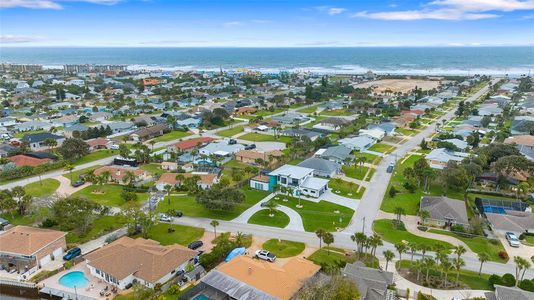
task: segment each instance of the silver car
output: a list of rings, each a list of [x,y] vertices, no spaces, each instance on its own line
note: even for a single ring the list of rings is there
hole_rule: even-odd
[[[506,234],[505,235],[508,242],[511,247],[516,247],[517,249],[520,245],[520,242],[516,235],[514,233],[510,232],[506,232]]]

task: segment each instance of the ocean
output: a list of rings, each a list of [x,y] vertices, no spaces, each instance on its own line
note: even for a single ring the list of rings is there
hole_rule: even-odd
[[[469,75],[478,74],[501,75],[516,75],[529,74],[534,68],[534,47],[428,47],[394,48],[375,47],[363,48],[28,48],[0,47],[0,63],[11,63],[41,64],[48,68],[59,67],[64,64],[115,64],[128,65],[129,69],[164,70],[196,70],[217,71],[222,68],[224,70],[249,69],[269,73],[284,71],[307,71],[315,73],[333,73],[356,74],[371,70],[377,73],[432,75]]]

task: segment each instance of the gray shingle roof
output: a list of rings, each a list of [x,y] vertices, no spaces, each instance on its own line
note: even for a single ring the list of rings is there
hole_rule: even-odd
[[[429,196],[421,198],[420,207],[420,211],[425,210],[429,211],[432,219],[442,220],[445,221],[452,218],[455,222],[463,224],[469,224],[468,222],[466,206],[464,201],[460,200],[451,199],[443,196],[441,197],[434,197]]]
[[[322,172],[327,173],[331,173],[336,172],[340,169],[340,165],[338,163],[323,159],[319,158],[312,157],[305,160],[298,164],[298,166],[313,169]]]

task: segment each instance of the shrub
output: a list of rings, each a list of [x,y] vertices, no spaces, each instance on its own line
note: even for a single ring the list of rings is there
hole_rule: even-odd
[[[138,197],[136,193],[135,192],[131,192],[129,191],[123,190],[120,195],[121,199],[125,201],[125,202],[136,201]]]
[[[500,243],[500,241],[495,239],[490,239],[489,242],[493,245],[499,245]]]
[[[459,224],[454,224],[456,225],[451,226],[451,231],[455,232],[464,233],[465,233],[465,230],[463,226]]]
[[[397,190],[395,187],[396,186],[391,186],[391,188],[389,190],[389,196],[392,198],[394,198],[396,195],[398,191]]]
[[[413,183],[409,182],[405,182],[403,185],[403,186],[407,191],[411,193],[415,193],[415,192],[417,188]]]
[[[177,284],[173,284],[168,288],[167,293],[172,295],[176,295],[180,290],[179,286]]]
[[[55,220],[48,218],[46,219],[42,222],[41,227],[46,228],[50,228],[54,226],[58,225],[58,224]]]
[[[489,284],[493,287],[495,285],[502,285],[502,281],[501,277],[495,274],[493,274],[488,278]]]
[[[501,280],[502,285],[506,286],[511,287],[515,286],[516,280],[514,276],[515,275],[509,274],[511,273],[507,273],[503,275],[501,279],[502,281]]]
[[[118,236],[114,234],[111,235],[107,237],[106,236],[105,243],[108,244],[118,239]]]
[[[72,261],[68,261],[63,264],[63,265],[66,270],[70,269],[70,267],[71,269],[73,265]]]
[[[498,254],[501,259],[506,260],[509,258],[509,257],[506,251],[499,251],[499,253]]]
[[[426,226],[417,226],[418,230],[423,231],[427,231],[428,229],[428,227]]]
[[[530,280],[524,280],[520,282],[518,286],[522,289],[527,291],[534,292],[534,279]]]

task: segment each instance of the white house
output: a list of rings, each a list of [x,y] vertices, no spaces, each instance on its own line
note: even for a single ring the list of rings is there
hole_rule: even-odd
[[[275,183],[292,189],[295,196],[300,194],[315,197],[321,196],[328,188],[328,184],[329,180],[314,177],[314,169],[304,167],[289,165],[285,165],[269,173],[269,176],[275,177]]]
[[[366,135],[361,135],[363,136],[359,136],[350,138],[346,138],[339,140],[339,143],[345,146],[350,149],[354,150],[359,151],[367,150],[369,148],[377,142],[377,140]]]

